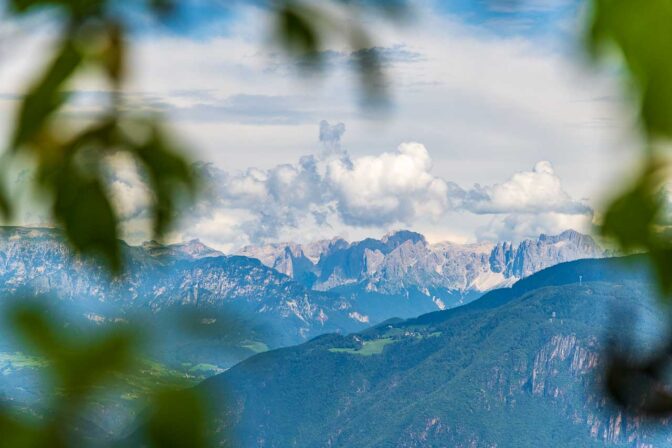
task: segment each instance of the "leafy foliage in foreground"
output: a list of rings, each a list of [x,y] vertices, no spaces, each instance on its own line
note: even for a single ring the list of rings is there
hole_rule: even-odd
[[[51,61],[28,89],[19,108],[14,134],[10,142],[10,156],[28,155],[36,164],[35,183],[50,199],[52,219],[61,226],[70,243],[82,253],[103,257],[115,272],[123,266],[118,241],[118,218],[105,179],[105,170],[109,170],[107,156],[120,152],[129,154],[139,165],[153,193],[152,215],[155,235],[159,237],[165,233],[174,217],[177,198],[184,194],[194,192],[196,183],[186,161],[171,141],[157,117],[144,117],[125,110],[122,93],[126,70],[126,39],[124,22],[111,11],[111,1],[60,2],[21,1],[9,1],[9,11],[19,16],[48,5],[57,9],[63,18],[62,31]],[[72,93],[68,90],[74,77],[99,72],[101,80],[107,87],[106,105],[100,113],[79,124],[63,112]],[[14,203],[5,195],[0,200],[6,217],[11,216]]]
[[[11,17],[20,17],[48,9],[62,22],[51,60],[30,85],[20,103],[6,161],[21,155],[27,155],[36,165],[35,186],[46,195],[51,206],[51,217],[64,231],[70,243],[81,252],[105,258],[113,271],[119,272],[123,262],[119,249],[119,220],[104,173],[112,171],[108,158],[111,154],[124,153],[136,162],[152,194],[152,210],[153,230],[156,238],[163,236],[175,219],[180,202],[189,199],[196,192],[197,180],[187,164],[182,148],[177,147],[159,116],[141,114],[125,103],[123,92],[128,63],[127,48],[133,13],[125,13],[111,0],[68,1],[64,0],[9,0],[6,5]],[[361,76],[364,93],[371,99],[382,99],[385,85],[378,54],[360,17],[368,10],[381,11],[390,17],[400,17],[404,7],[404,1],[380,2],[353,2],[331,1],[319,4],[295,0],[283,0],[266,5],[275,16],[274,35],[280,47],[293,56],[310,63],[299,65],[305,69],[320,69],[325,42],[335,39],[356,50],[353,59]],[[76,86],[72,83],[80,76],[91,76],[103,85],[105,98],[99,98],[101,110],[87,117],[74,117],[65,110]],[[166,21],[182,2],[176,0],[133,1],[124,7]],[[10,219],[16,204],[4,188],[0,188],[0,213]]]
[[[634,2],[626,0],[593,0],[587,39],[588,47],[596,59],[608,53],[619,57],[626,90],[638,108],[641,126],[646,142],[642,152],[642,165],[634,181],[612,200],[605,213],[601,227],[602,234],[615,242],[623,251],[645,251],[657,277],[657,282],[664,305],[669,308],[672,295],[672,218],[668,185],[670,180],[671,159],[669,151],[672,140],[672,64],[669,55],[672,50],[672,31],[668,25],[672,19],[672,4],[664,0],[649,0]],[[672,362],[672,343],[646,361],[637,361],[615,353],[608,369],[611,380],[610,394],[624,407],[647,414],[672,413],[672,397],[666,392],[669,367]],[[667,324],[672,328],[672,320]]]
[[[123,92],[127,69],[127,46],[131,17],[123,13],[124,9],[143,12],[160,20],[167,18],[181,2],[170,0],[136,0],[125,2],[122,9],[114,0],[9,0],[3,5],[14,19],[49,9],[61,24],[51,59],[28,87],[20,103],[14,128],[4,162],[26,157],[35,164],[34,186],[47,198],[53,222],[61,228],[70,244],[82,254],[103,258],[113,273],[121,274],[124,261],[119,239],[119,218],[105,174],[112,170],[108,156],[123,152],[135,161],[152,194],[151,213],[155,238],[161,239],[175,219],[180,202],[193,196],[197,188],[197,180],[159,117],[138,114],[125,104]],[[1,446],[81,446],[83,442],[76,420],[92,390],[111,377],[131,371],[141,335],[130,326],[107,333],[79,335],[79,340],[67,337],[67,329],[47,319],[39,307],[20,307],[15,310],[13,323],[24,341],[48,363],[54,385],[62,396],[43,420],[28,423],[8,413],[0,413]],[[282,0],[268,5],[276,15],[276,35],[282,47],[295,56],[305,57],[315,69],[321,59],[322,43],[327,35],[344,41],[355,49],[370,46],[368,34],[355,16],[367,7],[387,12],[398,11],[403,2],[328,2],[343,13],[342,23],[332,19],[328,8],[294,0]],[[146,435],[139,438],[142,443],[160,446],[204,446],[208,442],[204,436],[205,407],[193,391],[159,387],[151,393],[153,403],[147,412]],[[68,115],[66,108],[73,94],[74,80],[82,76],[91,76],[104,86],[105,97],[100,112],[84,118]],[[359,53],[356,59],[367,92],[380,92],[383,85],[376,50]],[[0,217],[10,220],[17,205],[3,183],[7,174],[0,171]],[[252,342],[251,349],[264,349]]]
[[[168,229],[180,197],[194,193],[196,183],[178,149],[171,146],[159,118],[135,116],[124,109],[121,94],[126,66],[125,48],[126,24],[109,0],[8,0],[10,13],[20,16],[45,8],[56,9],[63,21],[62,32],[51,61],[27,91],[21,104],[14,134],[10,144],[10,157],[28,155],[37,163],[36,185],[48,196],[53,220],[63,228],[71,244],[82,252],[105,257],[113,270],[119,271],[122,266],[118,243],[118,220],[103,174],[106,168],[105,156],[118,151],[127,153],[138,162],[152,189],[154,231],[159,237]],[[589,45],[594,51],[609,45],[621,53],[627,79],[627,89],[636,94],[644,132],[648,140],[641,173],[633,185],[613,201],[605,216],[602,232],[626,250],[646,250],[657,273],[661,292],[667,298],[672,290],[672,247],[666,233],[670,223],[661,197],[664,182],[668,179],[668,161],[658,156],[666,151],[672,132],[672,92],[670,55],[672,48],[672,33],[668,25],[672,17],[672,7],[666,0],[594,0]],[[359,50],[370,41],[363,26],[342,27],[326,12],[308,2],[285,0],[276,3],[278,40],[292,53],[305,56],[309,62],[318,60],[323,36],[336,36]],[[100,75],[109,92],[108,106],[81,129],[61,113],[68,100],[68,88],[73,77],[90,70]],[[372,92],[381,91],[379,63],[375,51],[359,51],[356,58],[363,80]],[[332,1],[333,5],[353,14],[363,5],[398,5],[398,2],[366,2]],[[138,3],[147,6],[160,18],[170,12],[173,2],[168,0],[152,0]],[[15,205],[8,193],[0,193],[0,210],[9,218]],[[126,339],[117,335],[100,342],[120,351],[121,362]],[[28,314],[23,316],[25,325],[38,322]],[[662,370],[653,373],[654,380],[659,380]],[[91,380],[99,377],[90,372]],[[89,347],[93,356],[96,347]]]
[[[45,311],[50,308],[42,303],[25,300],[13,308],[9,322],[16,327],[14,331],[31,351],[29,356],[14,354],[12,359],[23,361],[23,366],[49,370],[54,394],[42,405],[43,409],[40,415],[32,418],[15,412],[0,413],[0,432],[3,436],[0,446],[15,447],[27,446],[31,447],[103,446],[108,436],[87,418],[86,409],[94,401],[94,397],[106,388],[123,390],[119,384],[145,396],[156,410],[147,414],[147,444],[162,446],[166,435],[174,436],[174,431],[180,431],[180,437],[191,439],[191,446],[205,446],[204,432],[193,419],[204,411],[200,396],[187,388],[191,383],[187,378],[166,370],[155,364],[140,361],[137,342],[139,336],[133,327],[123,325],[107,328],[98,332],[83,332],[73,328],[62,328],[56,323],[53,315]],[[177,419],[183,420],[181,425],[174,424]]]

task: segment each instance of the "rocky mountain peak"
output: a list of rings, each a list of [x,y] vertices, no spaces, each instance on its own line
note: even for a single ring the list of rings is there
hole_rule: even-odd
[[[143,242],[140,247],[146,251],[150,255],[154,257],[163,257],[183,259],[198,259],[208,257],[217,257],[225,255],[222,252],[215,250],[204,244],[199,239],[194,239],[186,242],[167,245],[164,245],[154,240]]]
[[[407,230],[400,230],[385,235],[381,240],[381,242],[388,246],[391,250],[407,242],[416,243],[420,242],[424,244],[427,244],[425,237],[419,233]]]
[[[462,244],[446,242],[429,245],[422,234],[406,230],[400,230],[386,235],[380,239],[370,238],[350,243],[341,238],[303,245],[285,243],[271,250],[266,246],[246,250],[244,254],[253,257],[259,252],[267,258],[260,258],[264,264],[275,268],[314,289],[327,290],[348,285],[361,285],[366,292],[407,295],[412,290],[423,291],[423,294],[443,300],[448,300],[447,296],[457,294],[459,298],[465,295],[511,284],[517,280],[547,267],[564,262],[584,258],[598,258],[608,255],[591,237],[572,230],[567,230],[557,235],[541,235],[537,238],[525,240],[517,244],[510,242]]]

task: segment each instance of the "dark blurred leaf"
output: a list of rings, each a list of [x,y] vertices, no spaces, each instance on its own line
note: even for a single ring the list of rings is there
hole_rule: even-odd
[[[176,5],[174,0],[149,0],[149,6],[159,18],[163,18],[169,15],[174,11],[175,11]]]
[[[9,219],[12,215],[13,207],[12,209],[12,204],[6,190],[1,178],[0,179],[0,218],[5,219]]]
[[[25,304],[19,304],[10,312],[10,322],[15,328],[17,335],[23,339],[23,341],[35,351],[48,358],[57,357],[60,349],[59,344],[59,334],[47,317],[45,310],[37,303],[27,303]]]
[[[48,7],[57,8],[67,15],[72,22],[79,23],[87,18],[99,16],[104,10],[108,0],[9,0],[10,9],[16,12],[28,12],[34,9]]]
[[[37,446],[37,442],[39,433],[36,429],[31,426],[24,423],[11,414],[11,411],[4,409],[0,405],[0,448],[33,447]]]
[[[632,187],[627,190],[613,201],[607,208],[601,230],[603,235],[616,240],[625,251],[638,250],[651,247],[653,227],[663,207],[663,199],[658,193],[664,180],[663,167],[656,162],[651,162],[645,169]]]
[[[665,0],[644,0],[640,1],[620,0],[593,0],[593,11],[590,30],[588,36],[588,45],[595,55],[605,48],[615,48],[619,50],[628,69],[626,73],[630,78],[635,91],[639,94],[641,115],[644,128],[650,137],[672,137],[672,116],[669,112],[672,108],[672,85],[669,81],[672,77],[672,61],[669,56],[672,52],[672,29],[669,25],[672,21],[672,2]]]
[[[663,299],[669,302],[672,291],[672,249],[667,247],[652,247],[649,251],[649,256],[651,260],[658,278],[658,285],[661,291]],[[670,245],[667,241],[663,244]]]
[[[606,237],[616,241],[621,249],[625,251],[646,251],[649,255],[649,259],[658,278],[658,284],[663,298],[668,298],[672,292],[672,243],[663,231],[666,218],[663,214],[665,203],[668,199],[662,192],[663,185],[667,177],[667,164],[656,160],[652,158],[634,185],[612,202],[607,209],[601,228],[601,233]]]
[[[82,347],[78,347],[66,358],[67,363],[64,367],[65,390],[74,395],[83,395],[96,385],[100,385],[114,373],[123,372],[129,369],[133,365],[136,341],[131,332],[118,330],[94,338]]]
[[[378,48],[374,47],[367,34],[362,30],[355,30],[351,38],[353,48],[362,48],[352,53],[352,58],[356,66],[356,71],[360,77],[360,81],[365,99],[371,105],[383,105],[388,96],[381,56]]]
[[[321,14],[318,10],[297,2],[288,1],[278,10],[276,18],[276,35],[286,50],[294,55],[314,59],[319,58],[319,53],[321,42],[319,31],[315,27]]]
[[[125,67],[125,52],[123,36],[123,28],[120,22],[114,21],[107,26],[108,43],[103,54],[103,64],[106,69],[108,76],[116,89],[120,88],[124,77]]]
[[[632,414],[642,417],[659,419],[668,418],[672,413],[672,397],[668,385],[670,358],[672,346],[668,345],[642,358],[641,354],[634,356],[631,350],[618,349],[613,338],[606,357],[605,379],[604,384],[607,396],[617,405]]]
[[[128,328],[108,330],[94,334],[88,334],[83,340],[79,334],[72,334],[64,326],[58,326],[59,318],[48,313],[49,307],[42,303],[29,301],[15,306],[11,313],[11,322],[15,328],[16,333],[35,354],[48,360],[59,385],[69,400],[82,397],[95,385],[99,384],[115,372],[121,372],[127,369],[133,364],[136,342],[135,333]]]
[[[149,139],[143,144],[134,149],[135,154],[143,164],[149,177],[149,181],[156,198],[153,205],[154,231],[156,237],[163,236],[174,219],[176,208],[175,199],[185,192],[191,194],[195,193],[196,181],[193,173],[188,164],[168,142],[163,130],[157,126],[151,126]]]
[[[83,56],[71,38],[67,38],[63,43],[55,59],[43,77],[27,94],[23,100],[11,145],[15,149],[35,138],[36,133],[42,130],[47,119],[65,103],[68,95],[62,89],[65,82],[74,72],[83,60]]]
[[[164,390],[157,393],[154,399],[154,406],[149,417],[147,429],[152,446],[166,448],[177,448],[188,447],[199,448],[209,446],[206,436],[206,432],[208,421],[204,400],[193,388],[183,390]]]
[[[25,12],[31,10],[32,8],[36,8],[48,6],[55,6],[62,5],[66,2],[55,0],[9,0],[7,3],[11,11],[16,12]]]
[[[67,164],[57,169],[53,185],[55,193],[55,200],[53,206],[53,216],[61,225],[68,239],[77,250],[85,254],[91,254],[103,257],[108,263],[113,272],[119,272],[122,266],[121,254],[118,239],[117,218],[105,189],[98,178],[86,176],[78,170]]]
[[[114,119],[110,119],[93,126],[59,147],[50,148],[43,143],[40,155],[40,162],[37,179],[44,190],[53,197],[52,208],[52,216],[62,229],[66,237],[75,249],[85,255],[102,257],[114,272],[119,272],[122,266],[122,262],[118,238],[117,217],[113,209],[98,166],[104,153],[116,143],[116,123]]]

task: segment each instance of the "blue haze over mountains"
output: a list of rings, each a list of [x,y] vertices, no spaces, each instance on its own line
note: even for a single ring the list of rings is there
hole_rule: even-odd
[[[173,316],[190,310],[197,314],[199,327],[217,328],[218,321],[231,322],[224,315],[234,317],[245,330],[236,340],[226,341],[229,350],[196,350],[182,342],[184,355],[226,367],[256,351],[248,347],[277,347],[298,343],[323,333],[356,331],[393,317],[413,317],[426,312],[450,308],[471,301],[490,289],[513,284],[518,279],[555,264],[576,259],[601,257],[606,253],[588,236],[570,230],[554,237],[545,235],[513,245],[505,242],[460,245],[452,243],[428,244],[422,235],[408,231],[392,233],[379,240],[371,239],[351,243],[337,239],[302,245],[289,243],[245,248],[240,255],[227,256],[196,241],[166,246],[151,241],[140,246],[123,245],[128,270],[118,278],[110,278],[102,265],[75,257],[56,231],[42,228],[3,227],[0,231],[0,292],[4,295],[36,294],[56,297],[59,305],[76,309],[78,314],[95,323],[111,322],[133,316],[159,321],[155,316]]]
[[[429,244],[422,235],[408,231],[395,232],[382,238],[352,242],[336,239],[302,245],[290,243],[244,248],[241,255],[225,255],[196,241],[167,246],[150,241],[140,246],[122,245],[127,271],[113,279],[101,264],[74,256],[57,231],[43,228],[1,227],[0,232],[0,293],[6,299],[0,305],[38,295],[73,327],[92,328],[135,322],[155,338],[145,356],[180,372],[186,370],[192,379],[213,376],[260,352],[302,343],[321,335],[359,332],[392,318],[407,318],[456,307],[474,300],[493,288],[510,286],[520,279],[552,265],[577,259],[608,256],[590,237],[570,230],[555,236],[544,235],[518,244],[505,243],[457,244],[451,243]],[[45,397],[46,392],[36,378],[43,366],[38,362],[31,367],[17,354],[19,350],[4,327],[0,327],[0,401],[7,400],[34,409]],[[137,403],[119,399],[99,407],[102,415],[91,416],[93,423],[111,434],[121,435],[140,410]]]

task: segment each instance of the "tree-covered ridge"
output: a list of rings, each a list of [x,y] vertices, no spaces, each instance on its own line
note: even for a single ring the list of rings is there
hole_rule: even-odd
[[[665,322],[655,311],[649,274],[641,267],[642,257],[633,259],[635,270],[626,269],[622,259],[586,260],[557,265],[519,282],[512,288],[493,291],[469,305],[404,321],[394,320],[350,336],[324,335],[303,345],[259,354],[223,374],[205,381],[198,389],[231,397],[231,409],[222,411],[212,428],[230,427],[237,436],[237,443],[243,446],[282,447],[360,446],[364,447],[515,446],[626,446],[669,443],[668,435],[644,424],[643,420],[612,408],[603,398],[601,374],[604,364],[605,328],[623,336],[619,322],[609,319],[611,309],[618,307],[640,318],[638,338],[642,347],[652,348]]]

